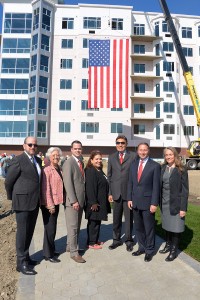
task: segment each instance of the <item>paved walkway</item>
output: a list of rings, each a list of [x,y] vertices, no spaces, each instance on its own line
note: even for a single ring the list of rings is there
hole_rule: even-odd
[[[60,212],[58,220],[58,227],[56,241],[56,250],[62,253],[60,257],[62,263],[54,264],[43,260],[41,248],[43,236],[43,227],[41,213],[39,215],[33,242],[31,246],[32,257],[41,261],[40,265],[35,268],[38,273],[36,276],[26,276],[20,273],[17,296],[17,300],[111,300],[146,299],[150,300],[181,299],[200,299],[200,264],[183,253],[182,252],[174,262],[168,263],[164,261],[165,255],[157,254],[150,263],[144,262],[144,256],[134,257],[126,251],[125,245],[124,245],[111,252],[108,248],[112,241],[112,215],[109,216],[109,221],[102,224],[101,231],[101,240],[105,242],[102,250],[87,250],[84,255],[87,262],[84,264],[76,264],[70,257],[69,253],[65,253],[66,237],[66,231],[64,215],[62,206]],[[86,234],[86,221],[83,217],[82,228],[80,238],[80,248],[85,248]],[[163,241],[158,237],[156,240],[156,249],[158,250]],[[133,249],[137,249],[136,245]]]

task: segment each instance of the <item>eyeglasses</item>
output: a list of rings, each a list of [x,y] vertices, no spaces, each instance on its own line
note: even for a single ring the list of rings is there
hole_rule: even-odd
[[[117,145],[121,144],[123,145],[127,144],[125,142],[121,142],[117,141],[116,144]]]
[[[28,143],[30,144],[26,144],[31,148],[34,147],[35,148],[39,146],[36,144]]]

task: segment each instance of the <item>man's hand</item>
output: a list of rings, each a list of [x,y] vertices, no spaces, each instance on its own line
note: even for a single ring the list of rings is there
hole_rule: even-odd
[[[132,209],[133,205],[132,200],[131,202],[129,199],[128,204],[129,209],[133,210]]]
[[[98,211],[98,206],[100,205],[96,204],[94,204],[91,206],[91,210],[94,211]]]
[[[73,206],[72,204],[74,210],[78,211],[80,207],[78,201],[74,203],[73,202]]]
[[[150,211],[151,213],[155,213],[157,209],[157,206],[151,205],[150,207]]]
[[[113,198],[112,195],[110,195],[108,196],[108,200],[111,204],[113,202]]]
[[[179,214],[181,218],[185,217],[186,213],[185,211],[180,211]]]

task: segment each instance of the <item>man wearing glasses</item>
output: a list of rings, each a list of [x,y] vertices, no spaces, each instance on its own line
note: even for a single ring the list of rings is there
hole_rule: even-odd
[[[33,137],[26,137],[23,144],[24,152],[20,155],[14,158],[9,168],[5,182],[5,186],[7,193],[7,198],[12,200],[12,207],[16,214],[16,221],[17,225],[16,240],[17,264],[17,271],[27,275],[34,275],[38,273],[29,266],[38,264],[38,262],[31,259],[29,255],[29,248],[32,239],[39,210],[40,189],[41,165],[41,159],[36,156],[35,154],[37,147],[37,139]]]
[[[131,210],[129,210],[127,203],[127,190],[129,171],[130,166],[135,157],[135,153],[127,151],[127,138],[123,135],[119,135],[116,139],[116,152],[109,156],[108,163],[108,173],[107,173],[109,184],[109,202],[113,202],[113,243],[109,247],[110,251],[111,250],[115,249],[123,244],[121,240],[122,219],[123,211],[125,218],[125,238],[126,250],[130,252],[133,250],[133,241],[132,237],[133,221],[133,214]]]

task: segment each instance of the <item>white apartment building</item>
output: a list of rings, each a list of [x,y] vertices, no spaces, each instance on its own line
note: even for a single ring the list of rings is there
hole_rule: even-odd
[[[1,42],[0,67],[0,150],[10,149],[17,150],[27,135],[37,136],[40,147],[59,146],[64,150],[64,146],[69,146],[75,138],[83,142],[85,153],[89,153],[91,149],[98,148],[106,155],[113,150],[115,139],[118,134],[127,135],[129,147],[134,148],[141,142],[145,141],[151,146],[153,156],[160,157],[164,146],[174,146],[182,150],[186,148],[190,140],[196,139],[198,135],[194,110],[187,90],[180,63],[166,23],[161,13],[147,13],[134,11],[134,7],[126,6],[80,4],[76,5],[64,5],[63,1],[49,0],[36,0],[32,1],[24,0],[3,0],[3,18]],[[129,108],[88,108],[88,84],[89,40],[93,39],[104,40],[119,39],[123,38],[130,39],[129,83]],[[200,89],[197,84],[200,74],[200,16],[172,15],[177,30],[185,53],[188,64],[191,68],[199,95]]]

